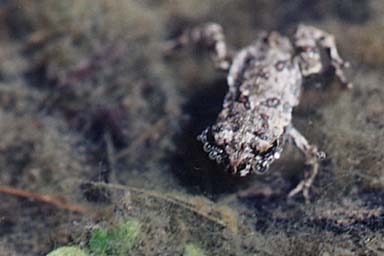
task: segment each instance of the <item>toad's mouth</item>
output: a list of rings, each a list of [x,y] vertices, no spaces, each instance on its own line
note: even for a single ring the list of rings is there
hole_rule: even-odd
[[[262,174],[266,173],[269,169],[270,164],[276,159],[278,159],[282,150],[283,139],[280,139],[273,142],[271,147],[267,150],[262,152],[253,149],[253,157],[249,158],[242,159],[236,162],[231,162],[229,156],[222,146],[221,147],[216,144],[213,136],[211,127],[207,127],[197,138],[197,140],[203,143],[203,148],[205,152],[207,152],[210,159],[215,161],[219,164],[224,166],[226,171],[235,176],[247,176],[253,173],[258,174]]]
[[[279,159],[282,149],[282,145],[285,140],[281,139],[273,142],[272,146],[267,150],[262,152],[256,151],[258,150],[253,149],[253,157],[249,158],[243,159],[235,163],[233,163],[228,166],[229,172],[236,176],[247,176],[251,174],[264,174],[268,171],[271,164],[274,160]]]
[[[270,164],[275,160],[280,158],[280,156],[282,149],[283,140],[275,140],[272,145],[268,150],[261,153],[257,151],[254,151],[255,155],[255,159],[253,160],[252,171],[257,174],[262,174],[266,173],[269,169]]]

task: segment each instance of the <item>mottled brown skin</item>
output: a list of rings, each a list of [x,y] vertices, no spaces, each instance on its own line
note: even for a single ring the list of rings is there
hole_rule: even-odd
[[[320,74],[323,70],[320,50],[324,49],[329,57],[330,63],[335,69],[335,73],[345,87],[349,87],[342,70],[347,64],[338,55],[333,36],[313,27],[300,25],[295,34],[293,43],[286,37],[282,36],[276,32],[262,34],[249,46],[234,54],[228,53],[221,27],[213,23],[208,23],[185,32],[179,39],[173,47],[193,42],[205,43],[213,52],[213,59],[218,68],[228,71],[227,81],[229,89],[225,97],[222,110],[218,116],[216,123],[206,129],[198,136],[210,158],[224,164],[231,173],[241,176],[245,176],[251,173],[264,173],[275,159],[279,158],[284,144],[287,139],[291,139],[304,155],[308,164],[312,165],[312,172],[288,195],[292,196],[303,190],[305,198],[309,198],[308,191],[318,171],[318,157],[323,155],[302,136],[291,124],[293,108],[299,104],[303,79],[311,75]]]

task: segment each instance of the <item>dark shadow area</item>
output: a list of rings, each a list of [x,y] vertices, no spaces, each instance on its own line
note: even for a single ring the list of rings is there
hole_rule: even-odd
[[[340,0],[338,1],[334,1],[333,3],[335,7],[334,7],[337,15],[341,20],[354,24],[360,24],[365,23],[370,19],[371,15],[371,10],[370,1],[368,0]]]
[[[247,177],[243,178],[235,177],[226,172],[224,165],[219,165],[214,161],[210,160],[202,145],[196,138],[206,127],[214,123],[222,107],[222,103],[227,90],[226,79],[220,79],[205,87],[206,89],[197,92],[193,94],[183,108],[186,118],[179,133],[174,140],[177,146],[176,153],[170,158],[174,164],[172,168],[174,173],[178,178],[182,184],[194,193],[201,193],[213,198],[223,193],[229,193],[237,191],[241,186],[245,186],[252,178]]]
[[[284,31],[291,26],[299,23],[314,22],[319,22],[327,19],[333,17],[345,22],[353,24],[362,24],[367,22],[371,17],[371,10],[369,1],[365,0],[348,0],[334,1],[312,0],[297,0],[289,1],[279,0],[280,8],[278,9],[279,15],[278,14],[279,20],[277,23],[280,30]]]
[[[280,1],[281,8],[279,8],[281,14],[280,18],[282,22],[279,22],[280,26],[280,29],[285,29],[292,24],[296,24],[307,20],[318,21],[324,19],[326,13],[323,11],[324,5],[324,1],[318,0],[309,1],[307,0],[303,0],[285,1]]]

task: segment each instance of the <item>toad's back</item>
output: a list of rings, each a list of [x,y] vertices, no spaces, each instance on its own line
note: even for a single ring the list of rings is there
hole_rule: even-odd
[[[251,45],[238,53],[233,62],[228,77],[229,90],[224,101],[224,108],[217,121],[217,126],[226,126],[223,122],[229,124],[228,120],[232,119],[238,124],[239,136],[245,136],[250,133],[256,136],[258,141],[254,141],[256,147],[262,151],[263,145],[267,148],[284,133],[285,127],[289,125],[291,121],[292,108],[298,104],[301,90],[302,79],[299,67],[293,58],[293,49],[288,39],[276,33],[267,35],[262,35]],[[232,127],[227,127],[224,129],[237,130]],[[242,120],[240,123],[234,120]]]

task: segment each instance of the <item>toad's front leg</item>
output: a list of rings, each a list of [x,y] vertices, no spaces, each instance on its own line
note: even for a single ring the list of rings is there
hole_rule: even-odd
[[[305,177],[288,195],[288,197],[292,197],[301,192],[302,192],[306,202],[309,202],[310,198],[309,194],[309,190],[318,174],[319,166],[319,159],[325,158],[325,153],[319,152],[316,146],[310,144],[302,134],[294,127],[290,126],[287,131],[288,136],[292,139],[295,144],[303,154],[306,160],[306,164],[310,165],[311,169],[305,173]]]
[[[298,59],[301,69],[303,75],[306,76],[314,74],[319,74],[322,70],[322,63],[320,51],[322,49],[326,50],[326,53],[329,57],[331,66],[335,69],[335,75],[340,81],[344,88],[351,89],[352,85],[347,79],[344,73],[345,68],[349,67],[349,63],[343,60],[339,55],[334,36],[319,29],[311,26],[299,25],[294,37],[294,45],[298,53]]]
[[[199,44],[207,48],[212,52],[212,58],[216,66],[220,69],[224,70],[228,70],[231,64],[232,60],[232,54],[228,50],[223,31],[222,27],[218,24],[214,23],[206,23],[201,25],[185,30],[179,37],[172,41],[170,41],[167,47],[167,51],[173,51],[191,44]]]

